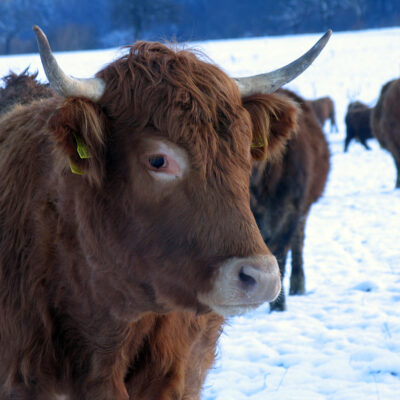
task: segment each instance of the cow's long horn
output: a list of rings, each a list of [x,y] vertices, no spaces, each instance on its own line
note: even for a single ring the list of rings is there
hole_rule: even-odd
[[[308,68],[325,46],[331,35],[332,31],[330,30],[324,34],[314,46],[303,55],[291,63],[274,71],[267,73],[253,76],[240,78],[234,78],[242,96],[248,96],[252,94],[259,93],[267,94],[274,92],[282,86],[295,78]]]
[[[52,88],[62,97],[84,97],[94,101],[98,101],[104,93],[105,85],[104,81],[99,78],[80,79],[71,77],[66,75],[59,66],[55,58],[52,53],[47,37],[39,27],[35,25],[33,28],[37,39],[41,60],[47,77]]]

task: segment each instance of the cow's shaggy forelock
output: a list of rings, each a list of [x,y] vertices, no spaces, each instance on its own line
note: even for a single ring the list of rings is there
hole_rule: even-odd
[[[108,116],[114,121],[119,121],[116,130],[128,130],[131,136],[141,132],[145,126],[152,126],[175,143],[183,145],[190,143],[192,148],[186,149],[192,156],[191,163],[196,167],[200,168],[211,165],[219,154],[235,149],[241,151],[244,147],[243,143],[250,143],[251,127],[249,117],[243,108],[238,90],[234,82],[216,66],[198,59],[197,55],[187,50],[175,51],[159,43],[138,42],[135,46],[130,47],[127,54],[98,73],[97,76],[105,80],[106,84],[105,93],[100,102]],[[237,154],[236,158],[242,156],[241,162],[246,162],[246,155]]]

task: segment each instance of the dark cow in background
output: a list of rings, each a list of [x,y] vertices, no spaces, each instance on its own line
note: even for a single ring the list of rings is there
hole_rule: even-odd
[[[47,85],[41,84],[36,81],[37,73],[31,74],[28,73],[28,69],[25,69],[20,75],[13,72],[2,78],[4,86],[0,88],[0,114],[5,112],[16,103],[22,104],[26,104],[36,99],[42,99],[50,97],[54,95],[54,91]]]
[[[326,122],[329,118],[330,124],[330,132],[339,132],[336,124],[335,111],[335,106],[333,101],[330,97],[326,96],[326,97],[319,98],[314,100],[310,100],[311,106],[316,115],[318,120],[322,128]]]
[[[14,107],[0,119],[0,399],[39,400],[112,400],[199,399],[203,381],[214,360],[215,347],[225,317],[244,312],[276,297],[280,290],[280,276],[277,262],[263,241],[250,208],[249,189],[252,157],[277,157],[295,124],[296,108],[291,101],[270,92],[299,74],[298,66],[309,65],[327,42],[330,32],[293,65],[255,78],[231,79],[216,66],[202,61],[189,51],[174,51],[159,43],[140,42],[127,48],[127,53],[97,73],[95,78],[76,80],[66,75],[59,67],[41,30],[35,27],[43,65],[56,96]],[[257,151],[250,151],[251,142],[257,143]],[[253,91],[265,93],[252,99]]]
[[[328,144],[319,123],[308,102],[292,92],[281,89],[278,93],[284,98],[290,98],[297,106],[299,110],[297,125],[295,129],[295,134],[290,137],[282,158],[274,158],[255,163],[251,180],[251,203],[253,212],[262,235],[267,245],[277,258],[283,280],[288,251],[291,250],[292,264],[290,283],[290,294],[303,294],[305,290],[305,278],[303,264],[303,249],[305,233],[305,225],[311,207],[321,196],[325,187],[330,166],[330,156]],[[282,285],[282,292],[276,301],[271,304],[271,310],[282,310],[286,309],[284,290]]]
[[[373,138],[372,133],[370,121],[371,115],[371,108],[365,104],[358,101],[349,103],[345,118],[346,130],[346,136],[344,144],[344,152],[347,152],[349,144],[353,139],[360,142],[367,150],[371,150],[367,143],[367,140]]]
[[[371,123],[372,131],[382,148],[383,148],[390,152],[394,160],[397,172],[395,187],[400,189],[400,79],[396,79],[386,83],[381,89],[380,96],[376,105],[372,110]]]

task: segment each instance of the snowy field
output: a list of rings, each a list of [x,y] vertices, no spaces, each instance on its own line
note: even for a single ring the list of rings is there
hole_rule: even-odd
[[[332,152],[332,167],[325,195],[313,208],[307,225],[305,249],[307,295],[288,297],[288,312],[269,314],[269,306],[265,305],[249,315],[233,318],[229,321],[219,342],[217,361],[206,382],[202,400],[400,400],[400,190],[394,191],[395,170],[392,158],[370,139],[371,151],[366,151],[359,143],[351,142],[348,154],[343,154],[344,116],[349,101],[360,100],[370,105],[375,105],[381,87],[386,81],[400,76],[400,28],[390,29],[349,33],[334,33],[326,48],[311,68],[288,86],[305,97],[312,98],[330,95],[336,103],[339,134],[327,134]],[[200,49],[232,76],[243,76],[273,69],[291,61],[309,48],[319,35],[293,36],[193,43],[189,45]],[[88,77],[121,53],[113,49],[105,51],[62,53],[56,55],[64,70],[77,77]],[[40,70],[40,78],[45,79],[37,55],[0,57],[0,77],[10,70],[21,71],[30,64],[31,71]]]

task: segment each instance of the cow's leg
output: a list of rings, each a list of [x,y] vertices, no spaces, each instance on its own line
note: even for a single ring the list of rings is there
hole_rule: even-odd
[[[366,139],[360,139],[361,144],[368,150],[372,150],[371,149],[368,144],[367,145]]]
[[[286,304],[285,293],[283,283],[284,278],[285,274],[285,268],[288,250],[288,248],[284,249],[282,249],[274,254],[278,262],[279,268],[280,268],[281,278],[281,291],[278,297],[275,301],[270,303],[270,311],[285,311],[286,309]]]
[[[349,134],[348,133],[345,139],[344,148],[344,152],[347,152],[348,148],[349,145],[352,139],[352,136]]]
[[[395,188],[400,188],[400,158],[399,160],[395,161],[397,172],[397,177],[396,184]]]
[[[295,233],[292,239],[291,244],[292,268],[290,282],[290,288],[289,295],[300,295],[305,293],[305,277],[303,265],[303,252],[305,232],[306,215],[300,219]]]

